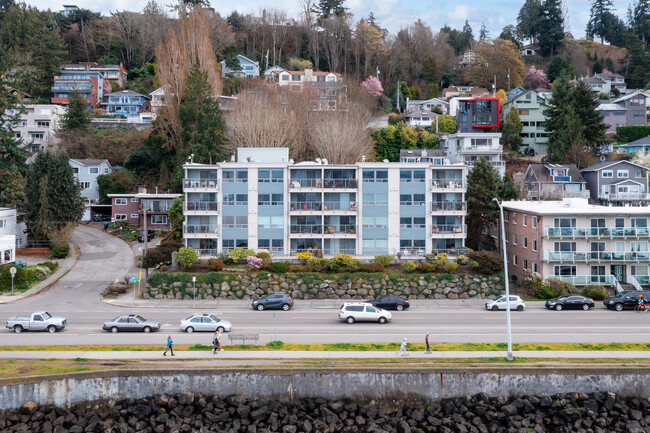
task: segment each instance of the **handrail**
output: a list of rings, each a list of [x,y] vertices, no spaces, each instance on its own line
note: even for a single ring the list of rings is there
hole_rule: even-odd
[[[616,278],[617,277],[612,276],[612,278],[615,288],[617,292],[618,293],[624,292],[622,287]]]
[[[635,289],[639,291],[643,290],[642,286],[640,285],[638,281],[634,275],[630,275],[630,281],[635,288]]]
[[[629,237],[648,236],[650,233],[649,227],[549,227],[544,230],[545,236],[550,237],[625,237]]]
[[[604,261],[608,262],[627,261],[646,261],[650,260],[650,251],[620,251],[622,252],[614,251],[548,251],[544,256],[544,260],[551,261]]]

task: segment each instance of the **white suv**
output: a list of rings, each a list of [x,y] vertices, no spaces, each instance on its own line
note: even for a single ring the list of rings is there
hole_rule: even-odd
[[[340,308],[339,319],[345,321],[350,324],[354,323],[356,321],[374,321],[383,324],[392,319],[391,313],[380,308],[376,307],[369,303],[357,302],[359,303],[346,303]]]
[[[502,295],[495,299],[487,301],[484,307],[489,310],[505,310],[507,307],[507,302],[506,295]],[[525,304],[523,300],[519,296],[515,295],[510,295],[510,309],[512,310],[523,311],[525,308]]]

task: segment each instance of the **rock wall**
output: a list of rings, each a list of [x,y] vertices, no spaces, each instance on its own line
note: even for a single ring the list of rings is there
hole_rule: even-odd
[[[147,290],[142,297],[146,299],[192,299],[193,293],[192,276],[196,276],[196,298],[209,300],[220,299],[255,299],[270,293],[281,291],[287,292],[295,299],[366,299],[391,294],[411,299],[452,299],[491,298],[502,293],[504,289],[502,275],[486,276],[440,274],[406,274],[402,276],[396,276],[384,273],[366,273],[324,274],[312,273],[275,275],[262,271],[242,274],[227,272],[213,272],[206,274],[168,273],[156,272],[149,277]]]

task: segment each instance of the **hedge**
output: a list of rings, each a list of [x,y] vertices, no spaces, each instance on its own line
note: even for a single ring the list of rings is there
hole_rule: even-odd
[[[635,141],[645,137],[650,136],[650,125],[646,126],[638,125],[633,126],[620,126],[616,128],[616,132],[619,137],[624,140],[630,141]]]

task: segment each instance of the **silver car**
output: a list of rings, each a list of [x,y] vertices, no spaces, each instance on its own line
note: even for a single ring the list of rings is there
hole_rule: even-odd
[[[108,331],[109,330],[114,333],[128,331],[135,331],[147,333],[161,329],[162,325],[160,322],[145,319],[139,315],[132,314],[130,315],[124,315],[108,321],[104,322],[103,329]]]
[[[201,314],[194,314],[180,321],[180,330],[190,333],[195,331],[200,332],[198,331],[214,332],[218,330],[222,332],[226,332],[231,331],[232,325],[229,321],[217,318],[216,316],[206,313]]]

